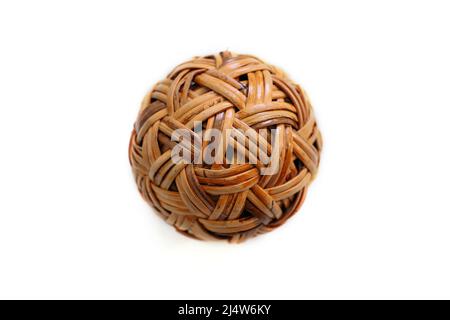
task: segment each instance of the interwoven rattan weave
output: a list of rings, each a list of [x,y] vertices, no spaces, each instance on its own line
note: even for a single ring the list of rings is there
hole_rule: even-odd
[[[129,158],[139,191],[147,202],[154,207],[164,220],[186,235],[205,240],[226,240],[237,242],[270,231],[286,222],[300,207],[305,197],[308,186],[317,172],[322,144],[321,137],[307,96],[300,86],[295,84],[279,69],[253,56],[221,52],[220,54],[195,58],[178,66],[163,80],[157,83],[144,99],[132,133],[129,150]],[[245,154],[245,159],[253,159],[254,163],[234,164],[191,164],[184,162],[175,163],[170,155],[176,143],[171,137],[175,129],[186,129],[199,139],[193,125],[197,121],[202,121],[202,130],[213,129],[250,132],[245,138],[245,143],[233,142],[236,153]],[[273,175],[261,175],[262,169],[268,165],[254,149],[253,144],[265,145],[278,170]],[[200,148],[207,147],[204,142]]]

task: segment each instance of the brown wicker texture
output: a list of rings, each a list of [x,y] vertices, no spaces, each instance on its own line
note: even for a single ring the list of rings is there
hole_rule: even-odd
[[[157,83],[144,99],[131,136],[129,151],[129,158],[138,188],[144,199],[153,206],[164,220],[184,234],[201,240],[228,240],[232,242],[241,242],[251,237],[270,231],[286,222],[300,207],[304,199],[309,185],[318,170],[322,140],[307,96],[300,86],[291,82],[281,70],[253,56],[222,52],[215,55],[194,58],[178,66],[163,80]],[[221,130],[247,131],[254,134],[245,137],[245,143],[233,143],[237,153],[245,154],[246,159],[256,159],[256,164],[197,164],[175,163],[170,156],[176,142],[170,140],[174,129],[188,129],[195,138],[194,121],[202,121],[204,130],[214,128]],[[269,155],[274,148],[271,133],[274,128],[277,132],[278,154],[272,154],[272,161],[277,161],[279,169],[274,175],[261,175],[261,169],[266,166],[250,146],[255,143],[266,144]]]

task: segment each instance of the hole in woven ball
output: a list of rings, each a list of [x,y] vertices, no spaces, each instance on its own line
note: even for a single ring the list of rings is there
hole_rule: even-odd
[[[300,158],[299,160],[298,158],[294,160],[294,164],[298,171],[300,171],[304,166],[302,162],[301,163]]]
[[[242,218],[248,218],[253,216],[249,211],[245,210],[244,210],[239,218],[241,219]]]
[[[313,146],[317,149],[315,150],[319,150],[319,147],[317,139],[313,144]]]
[[[246,74],[242,74],[244,75],[239,76],[238,81],[241,82],[247,82],[248,80],[248,75]]]
[[[199,88],[199,86],[196,82],[192,81],[190,84],[190,90],[195,90]]]
[[[284,98],[284,102],[289,104],[293,105],[292,100],[290,98],[286,97]]]

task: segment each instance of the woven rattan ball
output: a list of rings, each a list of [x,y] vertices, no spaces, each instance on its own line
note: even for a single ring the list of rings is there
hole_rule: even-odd
[[[184,234],[201,240],[228,240],[232,242],[241,242],[249,238],[270,231],[286,222],[300,207],[304,199],[309,185],[316,173],[319,165],[322,142],[308,97],[299,85],[294,84],[281,70],[253,56],[222,52],[215,55],[194,58],[178,66],[164,79],[156,84],[143,100],[130,140],[129,157],[135,179],[140,193],[165,221]],[[214,129],[221,134],[212,138]],[[211,159],[205,160],[208,153]]]

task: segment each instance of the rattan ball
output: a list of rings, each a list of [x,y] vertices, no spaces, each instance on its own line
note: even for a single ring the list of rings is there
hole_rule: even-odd
[[[143,100],[131,136],[129,148],[129,159],[138,189],[142,196],[166,222],[185,235],[202,240],[227,240],[231,242],[241,242],[247,239],[270,231],[284,224],[302,205],[309,185],[317,173],[322,145],[321,135],[317,126],[309,99],[301,87],[293,82],[278,68],[266,63],[254,56],[222,52],[217,54],[195,58],[179,65],[164,79],[156,84]]]

